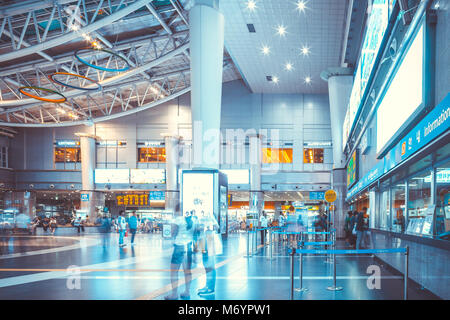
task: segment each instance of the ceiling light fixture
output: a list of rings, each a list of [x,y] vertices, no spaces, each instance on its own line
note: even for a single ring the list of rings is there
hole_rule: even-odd
[[[273,76],[272,80],[274,83],[278,83],[279,81],[278,77],[277,76]]]
[[[293,67],[291,63],[289,61],[287,64],[286,62],[285,68],[287,71],[291,71]]]
[[[306,5],[305,1],[301,0],[299,0],[297,3],[297,10],[301,12],[305,12],[306,6]]]
[[[277,30],[277,34],[280,36],[284,36],[286,33],[286,27],[282,26],[284,25],[280,25],[276,28]]]
[[[303,46],[301,49],[301,51],[302,55],[307,56],[308,56],[310,52],[310,48],[306,46]]]
[[[261,52],[265,55],[268,55],[270,52],[270,48],[268,46],[264,45],[261,50],[263,51]]]
[[[305,83],[310,84],[311,82],[312,81],[310,76],[307,76],[305,79]]]
[[[250,11],[254,11],[256,8],[256,2],[254,0],[251,0],[247,1],[247,7]]]

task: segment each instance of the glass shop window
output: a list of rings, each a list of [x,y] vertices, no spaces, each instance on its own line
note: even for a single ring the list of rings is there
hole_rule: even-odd
[[[389,226],[388,223],[390,215],[390,203],[389,190],[386,190],[381,193],[380,201],[380,205],[379,228],[383,230],[388,230]]]
[[[158,163],[163,162],[163,164],[166,160],[166,152],[164,147],[145,147],[141,148],[138,148],[138,162],[145,163]]]
[[[450,161],[446,163],[437,167],[436,172],[436,235],[441,239],[450,240]]]
[[[291,148],[262,148],[262,152],[263,156],[262,162],[267,164],[274,163],[292,163],[293,161],[293,149]]]
[[[55,163],[72,163],[81,162],[80,149],[79,147],[55,147],[54,151],[54,155]]]
[[[324,149],[314,148],[305,148],[304,150],[303,157],[304,155],[303,159],[304,163],[323,163],[324,161]]]
[[[408,225],[407,232],[415,234],[430,234],[430,227],[428,220],[430,219],[427,208],[431,205],[432,200],[431,195],[431,170],[427,170],[426,172],[420,173],[408,180],[408,201],[407,205],[408,209]]]
[[[392,231],[397,232],[405,232],[405,192],[406,188],[405,187],[405,183],[398,183],[392,187],[391,191],[392,199]]]

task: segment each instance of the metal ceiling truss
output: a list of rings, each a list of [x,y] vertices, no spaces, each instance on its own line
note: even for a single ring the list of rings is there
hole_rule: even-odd
[[[125,0],[92,1],[85,0],[58,0],[45,7],[38,1],[27,7],[32,11],[24,12],[22,7],[16,6],[7,10],[0,8],[0,38],[5,35],[11,40],[9,52],[0,55],[0,62],[37,53],[44,59],[28,61],[0,70],[0,125],[11,126],[64,126],[99,122],[134,113],[170,100],[190,90],[189,74],[189,61],[187,51],[189,47],[187,25],[181,30],[171,30],[172,21],[179,19],[186,24],[187,22],[177,1],[172,1],[172,15],[163,17],[148,0],[129,1]],[[149,36],[112,43],[101,34],[100,28],[132,13],[144,6],[160,25],[162,31]],[[54,57],[42,51],[84,36],[88,33],[105,47],[117,53],[119,57],[97,51],[81,52],[80,57],[89,63],[83,64],[74,57],[72,52],[67,52]],[[51,74],[62,71],[75,74],[92,79],[102,86],[102,90],[96,92],[69,88],[55,83],[48,78]],[[59,104],[44,102],[29,98],[18,92],[18,88],[23,86],[42,87],[58,91],[66,97],[67,101]],[[90,87],[98,85],[82,78],[58,74],[60,82],[79,87]],[[131,65],[130,69],[124,72],[111,72],[96,70],[93,66],[120,69],[126,64]],[[49,21],[59,21],[59,29],[51,28]],[[75,23],[80,27],[76,32],[70,26]],[[0,44],[0,53],[6,50]],[[32,94],[40,94],[35,89]],[[44,96],[52,99],[52,94]]]

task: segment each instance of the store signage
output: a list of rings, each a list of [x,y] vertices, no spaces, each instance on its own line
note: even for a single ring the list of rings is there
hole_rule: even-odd
[[[328,147],[332,146],[332,142],[330,141],[323,141],[319,142],[304,142],[304,147],[308,147],[312,148],[313,147]]]
[[[165,169],[131,169],[130,174],[130,181],[131,183],[142,184],[165,184],[166,182]]]
[[[99,184],[100,183],[104,184],[109,183],[124,183],[128,184],[130,182],[129,179],[129,169],[95,169],[94,175],[94,179],[95,183]]]
[[[293,206],[299,208],[304,206],[304,202],[296,201],[292,203]]]
[[[232,194],[228,194],[227,198],[228,196],[228,207],[231,207],[232,205]]]
[[[81,195],[80,193],[81,201],[89,201],[89,195],[88,193],[84,194],[82,193]]]
[[[325,192],[309,192],[309,199],[312,200],[325,200]]]
[[[127,206],[144,207],[148,207],[149,205],[149,195],[147,194],[122,194],[116,196],[116,202],[117,206]]]
[[[382,175],[392,170],[443,133],[449,130],[450,126],[450,92],[438,106],[437,106],[424,118],[392,149],[354,186],[347,193],[347,201]],[[404,154],[402,152],[402,144],[406,145]]]
[[[356,182],[357,178],[357,173],[358,169],[357,164],[357,150],[356,148],[351,157],[347,167],[347,187],[350,187]]]
[[[147,147],[159,147],[163,145],[160,141],[145,141],[144,144]]]
[[[165,199],[165,192],[163,191],[150,191],[149,193],[149,197],[150,201],[164,201]]]
[[[332,203],[332,202],[336,201],[337,197],[337,193],[333,190],[329,190],[325,192],[325,199],[328,203]]]
[[[80,142],[75,140],[60,140],[56,141],[56,146],[61,147],[78,147],[80,144]]]
[[[249,176],[250,174],[248,169],[224,169],[219,171],[227,175],[228,183],[229,184],[248,184],[250,183],[249,179],[250,180]]]

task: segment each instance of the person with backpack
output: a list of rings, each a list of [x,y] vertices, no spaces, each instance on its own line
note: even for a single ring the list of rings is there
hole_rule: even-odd
[[[174,300],[178,299],[178,272],[182,264],[185,277],[185,291],[179,295],[183,299],[190,299],[190,285],[192,277],[191,271],[192,267],[192,261],[193,245],[194,233],[197,227],[194,217],[187,212],[186,211],[186,216],[179,216],[174,219],[173,224],[173,230],[174,237],[173,244],[174,248],[171,260],[170,269],[170,273],[172,288],[171,295],[165,296],[165,300]]]
[[[356,250],[362,249],[361,244],[363,240],[366,246],[367,245],[366,236],[367,227],[364,215],[367,211],[367,210],[366,206],[365,208],[364,206],[363,211],[359,212],[356,218],[356,225],[355,227],[357,239],[356,242]]]
[[[352,232],[351,219],[353,214],[352,211],[348,211],[345,220],[344,225],[345,237],[347,245],[349,245],[349,247],[352,243]]]
[[[117,222],[119,233],[119,247],[121,247],[125,246],[124,241],[124,239],[127,227],[127,223],[125,218],[124,216],[124,212],[122,209],[119,213],[119,218],[118,216]]]

